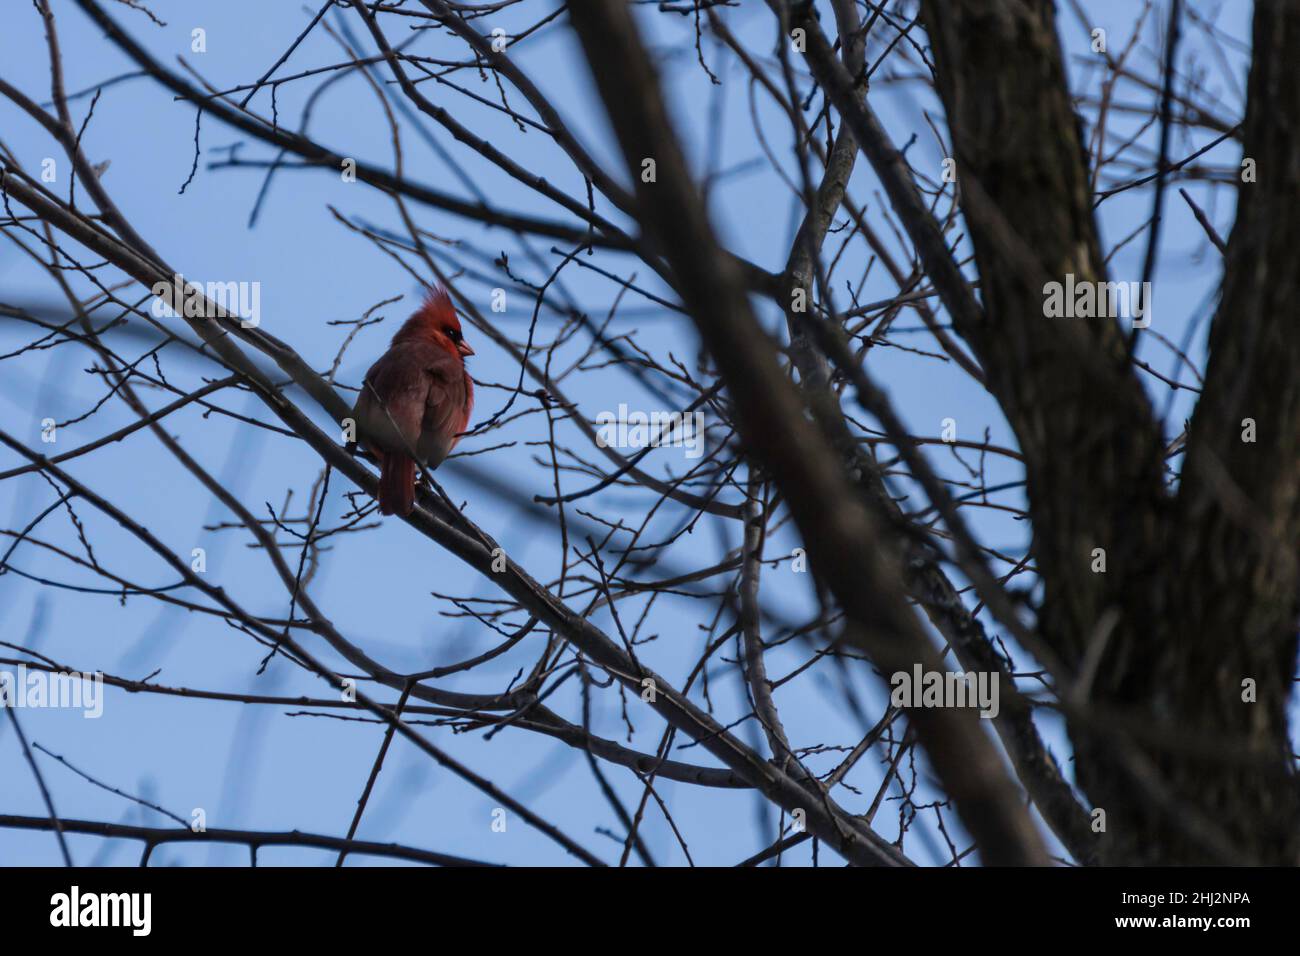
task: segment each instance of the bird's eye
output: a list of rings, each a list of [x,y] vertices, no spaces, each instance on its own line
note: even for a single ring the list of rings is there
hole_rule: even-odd
[[[462,337],[461,331],[452,327],[445,332],[453,343],[456,343],[460,341]]]

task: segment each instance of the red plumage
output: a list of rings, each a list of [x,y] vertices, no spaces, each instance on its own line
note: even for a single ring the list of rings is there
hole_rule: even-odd
[[[473,405],[473,385],[463,359],[474,352],[462,338],[459,319],[445,289],[439,287],[431,291],[420,308],[399,328],[385,354],[368,370],[353,411],[361,443],[378,459],[381,473],[378,498],[381,513],[408,516],[414,505],[417,458],[430,469],[436,468],[452,450],[468,424]]]

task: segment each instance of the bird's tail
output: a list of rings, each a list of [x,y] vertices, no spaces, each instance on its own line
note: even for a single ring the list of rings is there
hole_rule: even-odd
[[[413,509],[415,490],[415,462],[407,455],[389,452],[384,454],[381,466],[378,500],[381,513],[385,515],[397,514],[403,517],[408,516]]]

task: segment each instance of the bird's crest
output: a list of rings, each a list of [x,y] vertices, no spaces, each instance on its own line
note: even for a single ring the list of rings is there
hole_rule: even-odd
[[[394,337],[394,342],[412,337],[428,336],[433,333],[445,333],[452,329],[458,334],[461,330],[460,321],[447,290],[439,284],[428,291],[421,305],[402,326]]]
[[[421,306],[412,316],[412,321],[422,325],[432,326],[440,329],[453,328],[460,331],[460,322],[448,292],[443,286],[439,285],[428,291]]]

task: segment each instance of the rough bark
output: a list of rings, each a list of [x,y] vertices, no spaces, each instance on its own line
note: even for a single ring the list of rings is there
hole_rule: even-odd
[[[1258,3],[1244,150],[1258,161],[1258,182],[1241,184],[1239,216],[1229,244],[1222,305],[1213,327],[1209,371],[1190,439],[1184,482],[1176,502],[1164,486],[1162,437],[1132,365],[1123,328],[1113,320],[1045,318],[1044,281],[1107,280],[1095,228],[1080,126],[1069,100],[1052,4],[1046,0],[931,0],[922,6],[956,154],[960,191],[981,280],[985,321],[959,327],[981,362],[1025,454],[1034,554],[1046,589],[1039,619],[1042,634],[1074,678],[1096,671],[1086,688],[1060,687],[1074,708],[1070,721],[1079,783],[1108,818],[1103,857],[1115,863],[1295,862],[1296,799],[1284,713],[1295,662],[1297,505],[1300,462],[1300,340],[1295,307],[1300,240],[1294,215],[1300,174],[1295,151],[1300,99],[1293,66],[1300,56],[1300,4]],[[1254,444],[1241,441],[1242,418],[1257,417],[1262,437]],[[1258,703],[1242,702],[1244,678],[1258,683]],[[1170,747],[1160,736],[1199,740],[1204,747]],[[1105,549],[1106,573],[1092,571],[1092,549]]]

